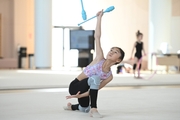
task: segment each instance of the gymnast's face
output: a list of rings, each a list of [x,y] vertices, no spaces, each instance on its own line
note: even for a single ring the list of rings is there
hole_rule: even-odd
[[[120,50],[118,48],[114,47],[112,48],[111,48],[106,57],[106,59],[111,60],[113,62],[117,63],[121,61],[120,59],[121,53],[120,55]]]
[[[136,38],[140,41],[143,39],[143,35],[140,35]]]

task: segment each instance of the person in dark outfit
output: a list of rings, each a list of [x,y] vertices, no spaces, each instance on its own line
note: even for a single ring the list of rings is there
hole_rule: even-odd
[[[123,64],[119,64],[117,67],[117,71],[116,72],[117,74],[121,74],[123,70],[123,68],[125,68],[124,64],[122,63]]]
[[[137,40],[134,44],[131,56],[131,60],[134,52],[134,49],[136,49],[136,51],[134,56],[134,60],[133,69],[134,77],[137,77],[135,75],[135,71],[138,64],[139,63],[140,63],[138,67],[138,70],[142,69],[141,68],[141,64],[140,60],[142,59],[142,52],[143,50],[145,56],[146,54],[144,49],[144,45],[142,41],[143,35],[138,29],[138,32],[136,34]],[[140,74],[138,74],[138,79],[140,76]]]
[[[132,66],[125,63],[120,63],[117,67],[116,73],[119,74],[123,74],[124,72],[129,73],[131,72],[131,67],[129,66]],[[124,70],[124,71],[123,72],[123,70]]]

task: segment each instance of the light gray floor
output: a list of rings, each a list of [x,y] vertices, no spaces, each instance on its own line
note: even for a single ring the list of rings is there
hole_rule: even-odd
[[[118,88],[114,87],[112,88],[103,88],[99,93],[99,97],[98,102],[99,112],[104,116],[102,120],[180,120],[180,87],[142,87],[137,88],[129,87],[122,87]],[[92,118],[86,113],[67,111],[65,111],[61,108],[69,101],[76,104],[76,100],[74,99],[66,101],[64,97],[68,94],[67,89],[52,89],[50,90],[34,90],[4,91],[0,90],[0,120],[92,120]]]
[[[86,120],[94,119],[87,114],[79,112],[65,111],[61,108],[69,101],[76,104],[76,99],[66,100],[65,96],[69,94],[67,88],[69,84],[81,71],[62,71],[40,70],[0,70],[0,120]],[[148,80],[142,79],[134,79],[132,75],[127,74],[123,75],[118,75],[114,74],[114,79],[106,86],[110,86],[111,88],[106,87],[101,90],[100,89],[98,101],[99,112],[104,116],[101,120],[180,120],[180,74],[155,74],[153,78]],[[38,88],[54,88],[59,88],[57,89],[48,89],[24,90],[31,87],[31,89]],[[142,74],[143,77],[147,78],[153,74]],[[163,87],[164,85],[169,87]],[[174,87],[175,84],[178,87]],[[131,87],[124,87],[129,86]],[[21,89],[23,90],[16,90]]]
[[[64,87],[68,87],[70,82],[82,71],[61,71],[41,70],[10,70],[12,71],[4,70],[0,70],[0,90],[5,89],[12,89],[41,88]],[[145,79],[134,79],[133,75],[131,74],[126,74],[122,75],[118,74],[113,74],[114,78],[113,79],[107,86],[113,87],[116,86],[147,86],[167,85],[180,85],[180,74],[155,74],[152,78],[147,80]],[[153,74],[151,73],[147,73],[149,74],[143,74],[141,75],[145,78],[148,78],[152,76]]]

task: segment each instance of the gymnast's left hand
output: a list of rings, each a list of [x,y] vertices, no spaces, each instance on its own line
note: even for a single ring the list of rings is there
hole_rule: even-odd
[[[72,95],[66,96],[66,99],[77,98],[81,97],[80,96],[80,90],[76,95]]]

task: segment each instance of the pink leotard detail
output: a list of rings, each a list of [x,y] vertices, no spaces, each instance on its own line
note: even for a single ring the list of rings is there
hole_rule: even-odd
[[[102,81],[103,80],[104,80],[108,78],[112,73],[111,69],[108,73],[103,72],[102,70],[102,66],[105,60],[104,58],[103,60],[102,60],[96,64],[87,66],[84,70],[84,74],[88,77],[91,77],[93,75],[98,75]]]

